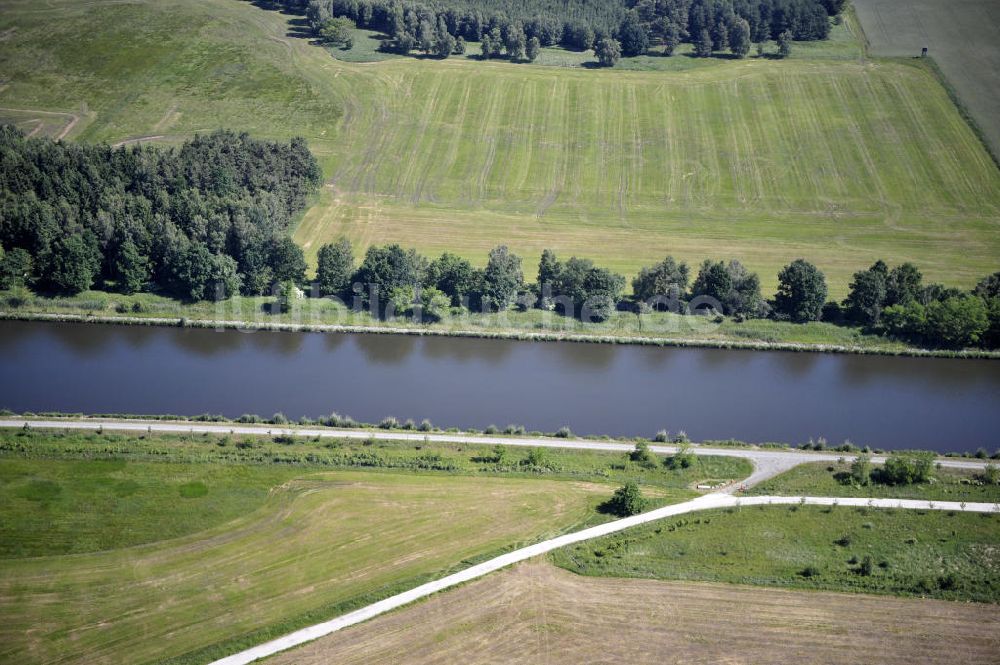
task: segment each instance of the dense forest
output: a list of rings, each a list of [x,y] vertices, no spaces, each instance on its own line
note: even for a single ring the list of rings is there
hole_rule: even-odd
[[[277,4],[307,16],[314,34],[324,40],[346,44],[348,38],[336,19],[349,19],[354,25],[382,32],[387,38],[382,48],[405,53],[415,50],[444,57],[464,51],[466,42],[481,42],[483,57],[499,57],[502,53],[514,60],[533,59],[530,54],[539,47],[559,45],[578,50],[612,46],[624,56],[646,54],[655,43],[669,56],[680,42],[694,43],[698,56],[726,50],[745,56],[750,43],[771,40],[821,40],[829,36],[830,17],[838,15],[845,0],[627,0],[559,2],[555,0],[535,0],[488,2],[484,0],[428,0],[422,3],[406,0],[277,0]]]
[[[127,293],[155,287],[184,299],[197,300],[265,293],[279,279],[304,279],[305,262],[301,251],[289,238],[288,227],[321,181],[321,171],[302,138],[286,144],[254,140],[246,135],[223,131],[193,138],[177,148],[119,147],[58,142],[45,138],[27,138],[9,125],[0,127],[0,242],[4,251],[0,273],[4,288],[21,281],[44,291],[75,294],[97,283]]]

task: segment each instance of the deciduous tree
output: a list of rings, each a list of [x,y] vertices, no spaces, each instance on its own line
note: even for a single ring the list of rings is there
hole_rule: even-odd
[[[778,276],[779,284],[775,299],[775,312],[782,317],[797,322],[818,321],[827,295],[827,289],[824,275],[816,266],[802,259],[797,259],[783,269]]]
[[[596,57],[602,67],[613,67],[618,61],[622,55],[621,47],[618,41],[612,38],[602,38],[594,47]]]
[[[526,59],[530,62],[534,62],[537,58],[540,52],[541,45],[538,37],[533,36],[528,40],[525,55]]]
[[[790,56],[791,52],[791,48],[793,37],[791,30],[785,30],[779,34],[777,40],[779,57],[786,58]]]
[[[346,238],[340,238],[337,242],[323,245],[318,252],[317,261],[317,280],[320,292],[323,296],[341,296],[345,294],[350,286],[352,276],[354,272],[354,260],[352,246]]]
[[[744,58],[749,54],[751,43],[751,33],[749,23],[744,19],[740,18],[735,21],[733,28],[729,36],[730,40],[730,51],[739,58]]]
[[[490,250],[488,263],[484,273],[484,296],[489,299],[491,305],[502,310],[508,308],[514,301],[520,289],[523,285],[523,275],[520,257],[512,253],[507,246],[502,245]]]

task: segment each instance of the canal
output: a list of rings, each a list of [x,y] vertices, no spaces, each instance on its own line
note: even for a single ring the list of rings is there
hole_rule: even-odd
[[[217,413],[232,417],[247,413],[318,417],[334,411],[367,423],[392,415],[401,420],[429,418],[436,426],[480,428],[517,423],[530,430],[553,431],[566,424],[578,435],[652,435],[658,430],[685,431],[694,440],[735,438],[755,442],[777,441],[795,444],[824,436],[832,446],[846,440],[873,447],[934,449],[942,452],[1000,448],[1000,361],[671,348],[409,336],[233,331],[0,321],[0,406],[17,411],[171,414]]]

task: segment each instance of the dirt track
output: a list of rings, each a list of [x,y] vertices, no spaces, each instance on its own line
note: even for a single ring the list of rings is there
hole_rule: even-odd
[[[1000,652],[1000,607],[939,601],[752,588],[725,585],[579,577],[543,562],[531,562],[433,598],[425,602],[280,655],[268,662],[292,665],[403,663],[409,665],[540,663],[555,665],[585,663],[790,663],[993,663]]]

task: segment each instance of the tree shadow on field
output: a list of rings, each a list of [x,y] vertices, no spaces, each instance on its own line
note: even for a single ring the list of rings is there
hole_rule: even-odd
[[[700,56],[692,52],[689,52],[681,54],[675,54],[687,58],[701,60],[737,60],[742,59],[733,53],[713,52],[711,56],[706,57]]]
[[[288,20],[289,28],[286,33],[286,37],[301,39],[312,39],[312,35],[311,28],[308,20],[304,17],[302,13],[293,11],[279,4],[265,0],[245,0],[251,5],[261,10],[279,13],[284,16],[295,17]]]
[[[288,21],[289,28],[286,34],[287,37],[310,40],[312,42],[313,35],[310,24],[306,18],[296,18]]]
[[[277,12],[286,15],[296,16],[301,14],[289,10],[280,4],[266,0],[247,0],[251,5],[260,9]]]

